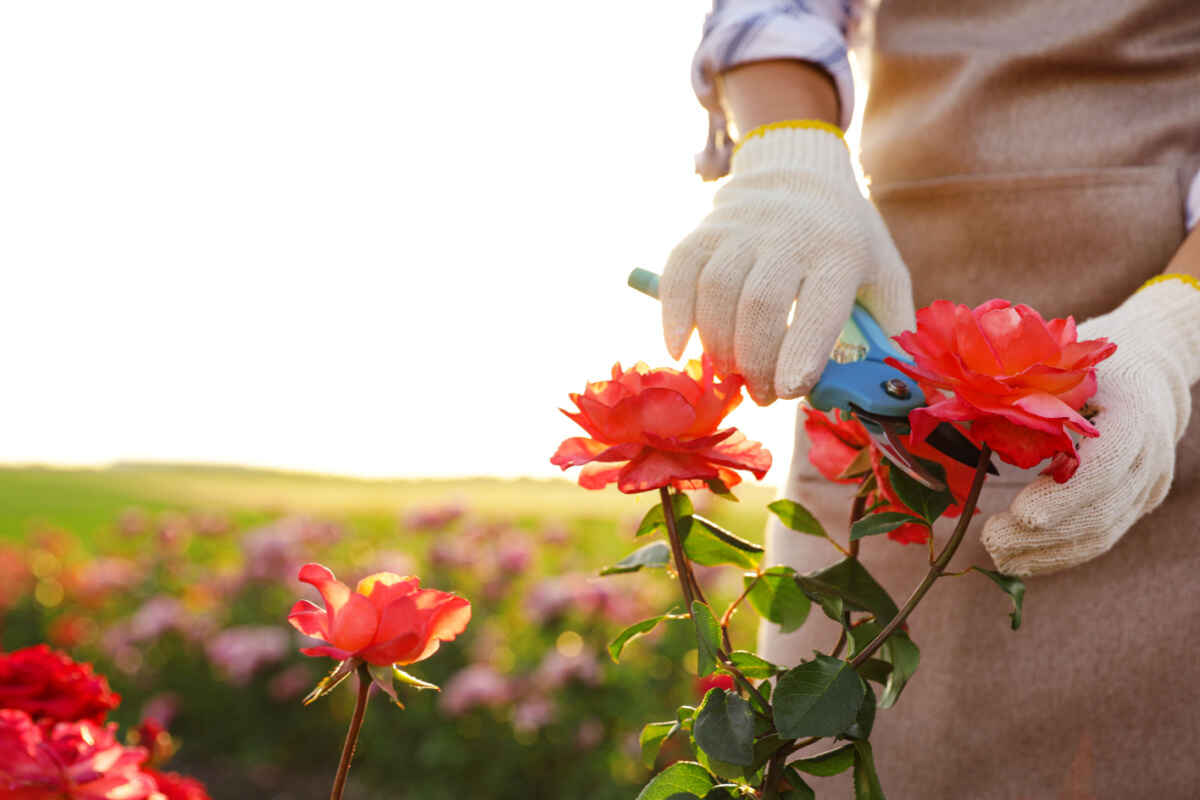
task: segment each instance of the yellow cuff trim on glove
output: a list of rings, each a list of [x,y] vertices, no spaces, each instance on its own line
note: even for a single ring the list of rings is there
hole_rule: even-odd
[[[1153,277],[1147,281],[1137,290],[1140,291],[1150,286],[1170,280],[1178,280],[1191,286],[1200,292],[1200,278],[1188,274],[1180,273],[1168,273]]]
[[[834,135],[845,142],[843,131],[838,126],[819,120],[791,120],[779,121],[759,126],[751,130],[744,135],[735,147],[733,151],[735,155],[745,142],[753,138],[763,136],[769,131],[783,129],[809,129],[825,131]]]

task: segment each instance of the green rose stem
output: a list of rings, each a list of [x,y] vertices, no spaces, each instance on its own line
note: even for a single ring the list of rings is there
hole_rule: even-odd
[[[849,611],[843,614],[843,623],[840,627],[839,636],[834,648],[830,654],[833,658],[839,657],[847,642],[850,623]],[[864,514],[866,506],[866,496],[862,494],[857,494],[854,500],[850,516],[850,529]],[[859,553],[860,540],[852,540],[849,544],[848,558],[857,558]]]
[[[355,709],[352,717],[343,749],[338,769],[330,796],[331,800],[341,800],[360,730],[363,720],[371,682],[371,677],[365,663],[360,663],[357,669],[358,689]]]
[[[692,606],[696,599],[706,603],[685,553],[679,535],[670,491],[668,487],[660,487],[660,496],[670,544],[677,573],[688,611],[688,616],[692,617]],[[722,668],[729,672],[746,693],[753,696],[760,705],[761,713],[769,713],[770,705],[758,690],[732,662],[729,656],[733,649],[726,625],[721,625],[721,632],[724,649],[717,652]]]
[[[987,472],[991,451],[988,445],[982,444],[975,475],[957,525],[950,539],[936,559],[931,565],[925,577],[896,615],[868,645],[850,661],[852,667],[857,668],[875,653],[887,639],[905,620],[928,591],[934,582],[942,575],[962,541],[972,519]]]

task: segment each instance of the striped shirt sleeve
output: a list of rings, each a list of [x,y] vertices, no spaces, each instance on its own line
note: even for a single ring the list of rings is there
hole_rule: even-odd
[[[694,89],[701,103],[712,112],[720,112],[715,83],[718,74],[739,65],[773,59],[790,59],[806,61],[819,65],[829,73],[835,83],[841,103],[841,126],[849,127],[854,105],[854,89],[847,49],[847,34],[858,5],[857,0],[714,0],[714,9],[706,19],[701,43],[693,60],[692,79]]]

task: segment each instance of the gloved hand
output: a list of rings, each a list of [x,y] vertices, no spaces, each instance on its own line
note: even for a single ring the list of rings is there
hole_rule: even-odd
[[[1015,575],[1036,575],[1069,568],[1106,553],[1137,520],[1157,507],[1166,497],[1173,477],[1176,445],[1184,433],[1191,411],[1190,386],[1200,379],[1200,283],[1186,275],[1152,280],[1114,311],[1078,326],[1080,341],[1104,336],[1118,345],[1114,355],[1097,365],[1098,391],[1090,402],[1101,411],[1091,420],[1101,434],[1079,445],[1080,466],[1072,478],[1061,484],[1042,476],[1018,493],[1008,511],[987,520],[981,539],[999,571]]]
[[[859,192],[847,149],[838,130],[822,122],[797,121],[764,126],[748,133],[733,156],[731,178],[715,195],[713,212],[672,251],[660,282],[664,332],[670,353],[679,358],[694,327],[698,328],[705,349],[721,373],[741,373],[753,399],[760,404],[803,395],[817,382],[857,296],[889,335],[915,327],[909,274],[876,208]],[[794,300],[797,308],[790,327],[787,320]]]

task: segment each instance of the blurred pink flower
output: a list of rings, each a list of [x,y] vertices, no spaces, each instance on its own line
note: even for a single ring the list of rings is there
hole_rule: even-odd
[[[151,525],[151,517],[143,508],[131,507],[121,512],[117,524],[118,530],[123,534],[130,536],[140,535],[148,532]]]
[[[512,723],[514,730],[526,733],[531,733],[537,731],[554,721],[556,709],[552,699],[542,696],[532,696],[521,701],[514,709]]]
[[[498,707],[508,703],[513,699],[513,688],[510,682],[490,666],[483,664],[473,664],[454,674],[447,683],[439,698],[439,705],[444,712],[453,715],[460,715],[478,706]]]
[[[234,686],[246,686],[259,669],[281,661],[289,651],[289,636],[285,630],[276,626],[246,626],[232,627],[224,630],[205,642],[205,651],[209,659]]]
[[[190,523],[195,531],[203,535],[213,536],[228,533],[232,528],[232,523],[226,514],[219,512],[192,512],[189,516]]]
[[[545,527],[541,533],[542,542],[548,545],[566,545],[570,540],[570,533],[567,527],[561,524],[552,524]]]
[[[164,729],[169,728],[171,722],[178,712],[181,704],[178,695],[170,692],[163,692],[153,696],[143,705],[141,716],[143,721],[153,721]]]
[[[589,750],[594,748],[604,740],[605,730],[603,723],[599,719],[589,718],[581,723],[577,730],[576,739],[576,744],[579,749],[584,750]]]
[[[185,549],[192,536],[192,527],[187,516],[173,512],[168,512],[160,517],[157,527],[157,537],[161,546],[169,550],[180,551]]]
[[[447,537],[435,540],[430,546],[428,556],[431,565],[439,569],[457,569],[468,568],[476,562],[479,551],[456,537]]]
[[[466,511],[465,505],[460,502],[455,502],[412,509],[405,514],[404,525],[411,530],[424,531],[438,530],[445,527],[462,517]]]
[[[562,616],[572,611],[617,622],[632,622],[643,617],[646,605],[639,590],[612,578],[595,579],[579,574],[568,574],[542,580],[530,589],[525,598],[526,613],[534,623],[541,623]]]
[[[284,702],[294,699],[307,691],[311,686],[314,679],[308,668],[301,664],[291,666],[272,677],[267,686],[267,690],[270,697],[278,702]]]
[[[75,569],[68,580],[68,587],[75,598],[85,603],[94,604],[102,602],[114,593],[127,591],[137,585],[143,579],[142,571],[136,562],[126,558],[116,557],[100,557],[84,563]]]
[[[58,723],[47,730],[40,729],[26,713],[9,709],[0,710],[0,795],[25,800],[55,800],[62,797],[77,800],[161,800],[154,780],[139,769],[148,755],[143,748],[125,748],[115,740],[116,723],[101,726],[89,721],[74,723]]]
[[[500,544],[496,557],[495,562],[502,576],[513,577],[525,571],[533,561],[533,549],[527,536],[518,534],[509,537]]]
[[[344,530],[337,524],[301,516],[281,518],[269,524],[246,532],[241,541],[244,558],[246,577],[257,580],[291,581],[301,566],[312,558],[316,549],[336,543],[344,534]]]
[[[26,561],[26,555],[23,550],[13,547],[0,547],[0,612],[11,606],[30,591],[33,579]]]
[[[599,665],[593,653],[585,650],[574,656],[564,655],[557,650],[550,650],[545,656],[532,676],[532,683],[539,691],[552,692],[573,681],[577,681],[589,685],[595,685],[600,682],[601,674]]]

